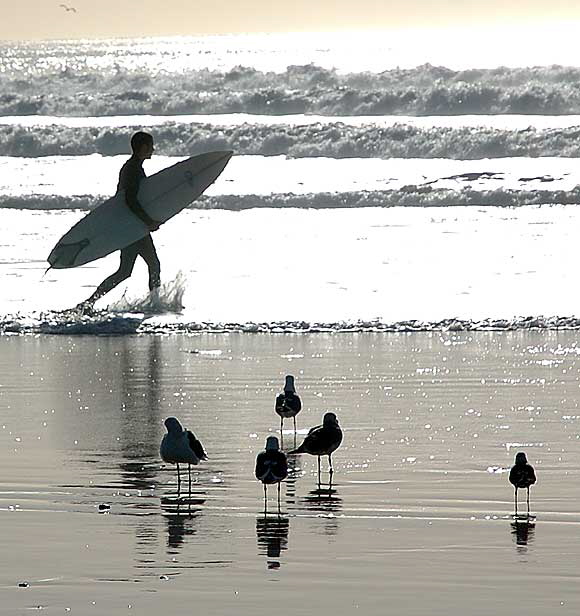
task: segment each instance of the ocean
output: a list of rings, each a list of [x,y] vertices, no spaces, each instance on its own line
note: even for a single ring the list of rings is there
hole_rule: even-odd
[[[580,222],[580,54],[571,29],[555,32],[452,32],[303,34],[0,43],[0,410],[0,523],[2,605],[12,613],[174,613],[196,610],[212,613],[366,614],[445,615],[577,614],[580,604],[574,567],[580,555],[574,536],[580,522],[575,495],[579,474],[577,229]],[[145,165],[147,175],[201,151],[231,149],[236,153],[223,173],[201,198],[154,233],[164,283],[158,296],[148,296],[146,267],[139,261],[131,278],[98,302],[91,316],[69,311],[118,266],[118,254],[72,270],[47,270],[46,258],[59,238],[91,209],[113,194],[134,130],[151,131],[157,151]],[[271,433],[282,437],[287,451],[332,409],[346,435],[334,458],[332,486],[324,457],[322,483],[317,482],[316,457],[290,455],[290,476],[283,484],[280,514],[272,487],[265,515],[262,486],[253,475],[256,456]],[[193,500],[176,501],[176,470],[158,458],[164,418],[175,415],[202,440],[210,458],[193,469]],[[509,469],[521,449],[536,468],[539,483],[531,489],[532,518],[514,518]],[[303,405],[295,436],[288,421],[281,435],[273,404],[287,374],[294,374]]]

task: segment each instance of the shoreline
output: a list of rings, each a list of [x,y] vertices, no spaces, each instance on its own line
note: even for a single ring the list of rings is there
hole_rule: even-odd
[[[434,321],[424,321],[412,319],[388,323],[377,320],[367,320],[328,322],[286,321],[233,323],[209,322],[160,322],[155,319],[164,315],[148,315],[141,313],[114,313],[102,311],[90,316],[84,316],[68,311],[64,313],[57,312],[7,315],[0,319],[0,334],[97,335],[178,334],[199,334],[203,333],[220,334],[241,333],[258,334],[375,333],[481,332],[580,330],[580,317],[566,316],[531,316],[502,319],[489,318],[477,320],[450,318]]]

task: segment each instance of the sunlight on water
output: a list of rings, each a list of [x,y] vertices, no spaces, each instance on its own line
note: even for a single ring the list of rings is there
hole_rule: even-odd
[[[81,614],[90,609],[119,614],[131,604],[135,613],[157,615],[168,603],[184,614],[194,597],[199,611],[210,612],[216,601],[259,615],[271,613],[271,600],[293,605],[293,614],[311,614],[310,581],[323,580],[316,592],[325,599],[316,614],[335,616],[343,605],[359,605],[361,614],[374,615],[377,597],[389,600],[398,613],[432,614],[432,599],[450,616],[465,614],[466,603],[486,606],[469,614],[512,614],[501,606],[518,604],[527,615],[546,616],[554,602],[566,602],[560,613],[577,614],[580,598],[568,564],[579,556],[575,537],[580,521],[571,488],[580,476],[576,396],[579,371],[577,354],[559,355],[562,365],[551,364],[558,349],[575,347],[574,333],[493,333],[477,334],[220,335],[97,337],[4,336],[0,338],[0,465],[0,536],[4,561],[0,574],[4,605],[19,609],[38,604],[57,613],[68,607]],[[345,435],[333,457],[335,475],[330,482],[324,458],[320,484],[314,456],[289,456],[289,475],[282,488],[279,515],[275,486],[268,491],[268,514],[264,514],[263,489],[253,476],[255,459],[268,435],[280,433],[273,403],[287,373],[293,373],[304,407],[297,417],[298,435],[284,427],[284,450],[292,449],[329,408],[336,412]],[[177,469],[160,461],[159,448],[166,416],[176,416],[201,439],[210,458],[193,469],[191,494],[187,494],[187,468],[182,468],[182,499],[177,499]],[[513,491],[505,473],[522,447],[536,468],[539,483],[531,490],[532,517],[513,518]],[[426,594],[413,594],[417,578],[430,587]],[[513,575],[525,576],[529,584],[510,584]]]

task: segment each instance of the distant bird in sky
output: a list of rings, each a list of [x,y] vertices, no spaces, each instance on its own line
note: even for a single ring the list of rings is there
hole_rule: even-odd
[[[178,499],[180,495],[181,483],[179,463],[183,463],[188,465],[189,486],[189,497],[191,497],[191,464],[196,465],[202,460],[207,460],[207,455],[201,443],[192,432],[183,428],[178,420],[174,417],[170,417],[165,420],[164,424],[167,429],[167,434],[163,437],[160,448],[160,454],[163,461],[169,463],[177,465],[178,483]]]
[[[280,449],[278,438],[275,436],[269,436],[266,440],[266,445],[265,450],[258,454],[256,461],[255,474],[256,478],[263,483],[264,491],[264,511],[266,514],[267,508],[267,485],[277,483],[278,507],[278,512],[280,512],[280,482],[286,478],[288,474],[288,469],[286,455]]]
[[[64,9],[67,12],[72,12],[77,13],[77,11],[75,7],[70,6],[61,3],[60,5],[59,3],[59,7]]]
[[[299,454],[306,453],[318,456],[318,481],[320,484],[320,457],[323,455],[328,455],[329,464],[331,477],[333,473],[331,454],[338,448],[342,441],[343,434],[335,414],[331,412],[327,412],[324,416],[322,425],[311,428],[302,444],[296,449],[288,453],[291,454]]]
[[[536,477],[534,469],[528,462],[524,452],[516,453],[515,464],[511,469],[509,476],[509,481],[515,488],[515,514],[517,517],[518,501],[517,496],[518,488],[525,488],[527,491],[527,509],[528,517],[530,512],[529,495],[529,490],[530,486],[536,483]]]
[[[296,393],[294,381],[294,376],[288,374],[285,379],[284,391],[277,396],[275,406],[275,410],[281,419],[280,430],[282,441],[283,441],[282,432],[283,434],[283,422],[285,418],[293,418],[294,426],[294,434],[296,434],[296,416],[300,411],[302,407],[301,399]]]

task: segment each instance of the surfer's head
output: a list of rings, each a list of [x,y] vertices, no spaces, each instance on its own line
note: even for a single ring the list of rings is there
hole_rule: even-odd
[[[138,132],[134,133],[131,139],[131,147],[134,155],[143,160],[150,159],[154,150],[154,143],[153,136],[150,134],[139,130]]]

